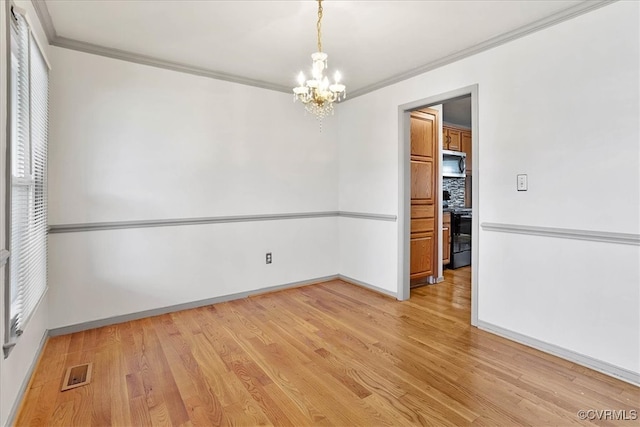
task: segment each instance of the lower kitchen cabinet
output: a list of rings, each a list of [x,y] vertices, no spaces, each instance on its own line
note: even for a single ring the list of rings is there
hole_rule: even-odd
[[[435,275],[434,267],[438,264],[435,260],[437,255],[437,243],[435,227],[435,205],[411,205],[410,264],[410,279],[420,279]]]
[[[417,233],[411,235],[410,244],[410,279],[417,279],[434,275],[434,266],[432,261],[434,256],[434,232],[427,232],[425,233]]]
[[[442,243],[442,249],[443,265],[447,265],[450,263],[451,241],[451,213],[446,211],[443,215]]]

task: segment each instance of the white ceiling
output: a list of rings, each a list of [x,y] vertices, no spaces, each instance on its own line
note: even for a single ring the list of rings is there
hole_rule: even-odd
[[[316,50],[317,1],[248,1],[132,0],[110,1],[46,0],[45,4],[51,19],[46,25],[51,44],[88,51],[98,50],[112,57],[108,50],[117,49],[121,57],[130,54],[142,55],[151,59],[207,71],[224,78],[289,91],[299,70],[308,71],[311,63],[310,54]],[[350,93],[358,94],[413,75],[471,53],[535,30],[599,6],[601,1],[564,0],[544,1],[348,1],[328,0],[323,2],[323,50],[329,54],[329,72],[339,68]],[[40,0],[33,1],[42,17],[44,9]]]
[[[471,128],[472,124],[472,113],[471,96],[466,96],[466,97],[450,100],[443,104],[442,117],[443,122]]]

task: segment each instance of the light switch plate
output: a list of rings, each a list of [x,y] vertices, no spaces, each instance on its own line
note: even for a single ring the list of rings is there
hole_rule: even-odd
[[[517,177],[517,191],[527,191],[528,187],[528,179],[526,174],[518,174]]]

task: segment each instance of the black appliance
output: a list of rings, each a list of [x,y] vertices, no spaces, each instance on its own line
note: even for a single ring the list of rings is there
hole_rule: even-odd
[[[450,192],[446,190],[443,190],[443,208],[448,208],[448,204],[450,200]]]
[[[472,228],[472,212],[471,208],[457,208],[451,212],[451,251],[449,268],[455,269],[472,264],[471,263]]]

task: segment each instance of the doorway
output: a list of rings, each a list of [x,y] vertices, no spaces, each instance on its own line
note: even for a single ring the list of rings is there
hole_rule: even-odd
[[[410,237],[411,211],[410,207],[411,189],[411,169],[410,164],[411,142],[411,112],[429,107],[445,104],[449,101],[470,96],[471,104],[471,167],[473,171],[473,178],[471,182],[471,194],[472,218],[471,231],[473,236],[471,258],[471,325],[477,325],[478,313],[478,277],[479,265],[478,261],[479,223],[478,219],[479,205],[479,190],[480,175],[478,149],[479,132],[478,121],[478,84],[462,88],[405,104],[399,106],[399,187],[398,244],[398,300],[407,300],[410,296]],[[436,194],[439,200],[438,206],[442,206],[442,181]],[[437,230],[441,236],[442,226],[441,215]]]

